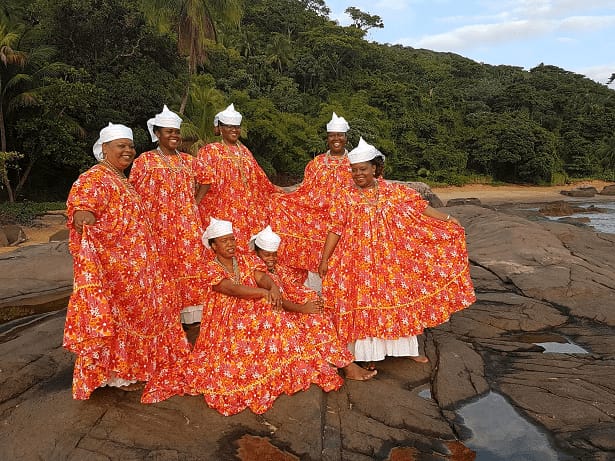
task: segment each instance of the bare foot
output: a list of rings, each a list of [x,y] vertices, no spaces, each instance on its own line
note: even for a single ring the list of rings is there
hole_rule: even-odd
[[[414,361],[418,363],[428,363],[429,361],[429,360],[426,356],[420,355],[416,356],[410,356],[409,358]]]
[[[346,379],[362,381],[368,380],[372,378],[377,374],[377,370],[368,370],[361,367],[354,362],[343,368],[345,375]]]
[[[374,362],[362,362],[364,363],[360,366],[363,368],[367,370],[376,370],[376,366]]]

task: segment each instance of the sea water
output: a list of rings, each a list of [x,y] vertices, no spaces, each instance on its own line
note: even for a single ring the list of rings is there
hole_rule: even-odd
[[[572,206],[583,208],[589,208],[593,206],[602,210],[604,212],[589,212],[577,213],[567,216],[573,218],[589,218],[590,222],[586,223],[598,232],[605,233],[611,233],[615,234],[615,201],[603,201],[591,202],[569,201]],[[563,217],[548,217],[552,220],[558,220]]]

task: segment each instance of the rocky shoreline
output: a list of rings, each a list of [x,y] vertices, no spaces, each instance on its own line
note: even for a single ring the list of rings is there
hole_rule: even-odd
[[[507,207],[489,207],[469,204],[447,208],[466,228],[472,271],[478,298],[472,307],[455,315],[448,323],[427,332],[420,340],[431,363],[422,365],[405,359],[388,359],[380,365],[378,377],[368,382],[347,382],[339,392],[324,393],[317,389],[278,399],[273,408],[262,416],[246,412],[226,418],[207,408],[199,397],[176,397],[158,405],[140,405],[138,395],[113,389],[98,389],[88,402],[72,401],[70,391],[73,357],[61,348],[63,312],[53,313],[0,333],[0,459],[37,459],[260,460],[480,460],[483,453],[471,443],[474,435],[458,412],[464,404],[493,393],[502,396],[516,411],[546,435],[552,458],[530,453],[535,447],[515,446],[519,459],[563,459],[606,460],[615,458],[615,263],[615,235],[597,233],[588,228],[530,217]],[[73,280],[67,273],[60,274],[69,260],[56,260],[61,244],[47,244],[40,247],[31,271],[49,261],[48,277],[36,289]],[[587,353],[553,353],[540,346],[544,339],[581,346]],[[11,262],[0,257],[0,270],[4,275]],[[0,291],[0,302],[6,305],[9,295]],[[26,269],[13,280],[28,280]],[[498,454],[498,440],[493,440],[492,452]]]

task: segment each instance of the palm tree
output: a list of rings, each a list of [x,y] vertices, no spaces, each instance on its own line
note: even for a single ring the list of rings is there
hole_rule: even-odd
[[[189,74],[191,77],[197,73],[198,66],[204,64],[207,58],[207,41],[218,41],[217,23],[238,26],[243,12],[243,0],[141,0],[141,7],[148,22],[163,32],[174,31],[177,35],[178,50],[181,54],[187,57]],[[186,107],[191,86],[189,82],[184,93],[179,111],[182,115]]]
[[[191,143],[190,152],[196,154],[198,149],[213,138],[213,119],[216,113],[224,106],[226,101],[224,96],[220,91],[215,89],[213,79],[209,76],[201,75],[194,78],[191,84],[189,101],[187,107],[186,113],[181,129],[184,140]]]
[[[8,108],[8,95],[11,88],[17,85],[24,77],[18,71],[24,68],[27,62],[27,54],[22,51],[16,50],[15,47],[22,35],[24,27],[20,24],[13,24],[7,16],[0,14],[0,151],[6,151],[7,147],[5,119]]]

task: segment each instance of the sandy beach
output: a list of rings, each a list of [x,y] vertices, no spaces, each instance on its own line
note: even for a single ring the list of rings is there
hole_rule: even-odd
[[[569,185],[561,186],[552,186],[492,185],[477,184],[467,185],[459,187],[453,186],[438,188],[432,188],[432,191],[446,204],[448,200],[456,198],[477,198],[484,204],[489,205],[523,203],[533,203],[563,200],[569,198],[559,193],[563,190],[570,190],[585,187],[594,187],[600,192],[602,188],[613,183],[602,181],[584,181]],[[602,201],[609,201],[615,198],[612,196],[601,196],[597,195],[591,200]]]

